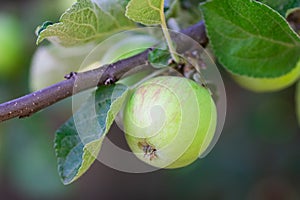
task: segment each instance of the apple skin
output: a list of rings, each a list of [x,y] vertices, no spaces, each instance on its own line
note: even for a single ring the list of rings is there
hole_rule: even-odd
[[[286,88],[295,83],[300,77],[300,61],[299,61],[294,69],[285,75],[282,76],[277,78],[254,78],[245,76],[233,75],[232,75],[234,80],[241,86],[244,88],[248,89],[255,92],[269,92],[278,91]]]
[[[168,76],[162,76],[148,80],[140,85],[133,93],[129,99],[124,109],[124,116],[123,120],[125,135],[128,144],[133,153],[141,160],[150,165],[160,168],[177,168],[187,166],[196,160],[206,149],[209,145],[214,135],[217,122],[217,113],[215,104],[208,90],[192,80],[180,77]]]

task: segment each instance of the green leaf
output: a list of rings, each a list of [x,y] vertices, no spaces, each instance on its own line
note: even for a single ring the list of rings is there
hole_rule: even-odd
[[[126,1],[120,0],[109,0],[111,1],[103,0],[78,0],[75,4],[62,15],[58,23],[52,25],[42,26],[44,29],[40,29],[37,41],[37,45],[45,39],[47,39],[54,43],[58,43],[64,46],[68,46],[81,45],[93,41],[100,41],[104,39],[112,34],[120,31],[129,29],[135,27],[134,23],[125,17],[125,11]]]
[[[59,174],[64,184],[68,184],[79,178],[82,174],[86,172],[95,160],[100,150],[104,138],[126,98],[128,90],[127,86],[116,84],[118,85],[104,86],[99,87],[81,108],[56,132],[55,145],[55,149],[58,162],[58,168]],[[76,120],[76,126],[74,125]]]
[[[157,49],[155,49],[148,54],[148,59],[151,64],[154,68],[159,68],[157,69],[164,68],[165,68],[169,66],[169,62],[171,58],[172,59],[170,52],[167,50]]]
[[[155,25],[160,24],[170,51],[173,59],[177,62],[179,60],[175,54],[173,53],[176,52],[171,40],[171,37],[167,27],[164,11],[164,0],[131,0],[128,4],[126,10],[126,16],[131,19],[137,22],[147,25]]]
[[[37,27],[36,31],[36,35],[38,35],[48,27],[48,26],[53,25],[53,22],[49,21],[45,21],[42,25]]]
[[[296,109],[297,109],[296,111],[298,119],[298,123],[300,127],[300,80],[297,85],[296,94]]]
[[[297,7],[300,7],[300,1],[298,0],[261,0],[259,1],[269,6],[280,13],[283,16],[285,16],[287,11],[290,9]]]
[[[161,24],[161,15],[164,11],[164,0],[131,0],[128,4],[127,6],[125,15],[130,19],[131,19],[136,22],[146,25],[156,25]]]
[[[299,59],[300,51],[300,39],[294,31],[290,27],[283,17],[272,9],[265,5],[255,1],[229,0],[214,0],[206,3],[201,6],[204,16],[208,33],[213,49],[221,64],[228,70],[236,74],[252,77],[278,77],[288,73],[295,67]]]

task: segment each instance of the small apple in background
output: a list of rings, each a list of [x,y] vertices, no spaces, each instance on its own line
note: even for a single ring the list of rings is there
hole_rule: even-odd
[[[26,53],[24,50],[23,32],[21,26],[20,21],[15,17],[13,15],[0,13],[0,69],[0,78],[7,78],[7,76],[11,76],[18,69],[22,63],[23,54]]]
[[[300,77],[300,61],[299,61],[294,69],[285,75],[282,76],[277,78],[255,78],[244,76],[236,75],[232,75],[234,80],[240,85],[245,88],[255,92],[269,92],[276,91],[287,88],[288,87],[295,83]]]
[[[182,77],[166,76],[162,76],[148,80],[140,85],[133,93],[126,105],[124,111],[124,129],[129,147],[138,158],[148,164],[160,168],[176,168],[183,167],[192,163],[204,152],[209,145],[214,135],[217,121],[217,113],[215,104],[208,90],[197,83],[191,80]]]

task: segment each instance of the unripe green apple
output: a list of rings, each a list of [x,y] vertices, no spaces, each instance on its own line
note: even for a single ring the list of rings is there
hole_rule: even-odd
[[[277,91],[286,88],[296,82],[300,77],[300,61],[299,61],[294,69],[285,75],[282,76],[277,78],[254,78],[245,76],[233,75],[234,80],[240,85],[245,88],[256,92],[268,92]]]
[[[139,159],[153,166],[161,168],[177,168],[186,166],[196,160],[206,149],[209,145],[215,133],[217,118],[217,113],[215,104],[208,90],[195,82],[186,78],[170,76],[161,76],[147,81],[140,85],[133,93],[129,99],[124,109],[124,128],[126,139],[130,148]]]

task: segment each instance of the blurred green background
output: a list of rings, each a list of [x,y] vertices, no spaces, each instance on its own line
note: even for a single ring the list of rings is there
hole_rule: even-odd
[[[253,199],[258,200],[289,200],[300,199],[300,132],[296,119],[294,99],[295,86],[281,92],[265,94],[258,94],[247,91],[232,82],[227,74],[223,72],[228,98],[228,108],[226,124],[219,141],[211,153],[206,157],[183,169],[171,170],[161,170],[146,174],[128,174],[111,169],[96,161],[91,169],[75,183],[69,186],[64,186],[59,180],[53,146],[54,131],[71,115],[71,99],[65,100],[29,118],[21,120],[17,119],[6,122],[0,124],[0,199],[24,200],[29,199],[110,199],[194,199],[229,200]],[[0,102],[4,102],[30,92],[29,87],[30,83],[29,78],[31,59],[36,48],[34,31],[37,26],[47,20],[57,21],[60,15],[67,7],[71,5],[72,1],[50,0],[10,1],[1,1],[0,10]],[[115,125],[111,131],[109,137],[114,140],[123,140],[122,133]]]

